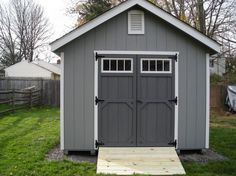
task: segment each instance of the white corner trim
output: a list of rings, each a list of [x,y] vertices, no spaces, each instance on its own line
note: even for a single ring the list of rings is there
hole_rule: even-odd
[[[142,7],[155,15],[169,23],[191,36],[200,42],[204,44],[213,50],[217,52],[220,52],[220,45],[214,41],[185,23],[179,20],[170,14],[150,3],[145,0],[129,0],[117,6],[103,14],[99,16],[95,19],[74,30],[53,42],[51,44],[51,50],[54,51],[62,46],[78,37],[92,29],[108,20],[117,15],[123,12],[136,5],[138,5]]]
[[[61,150],[64,150],[64,53],[62,52],[60,53],[61,61],[61,68],[60,85],[60,146]]]
[[[95,97],[98,96],[98,70],[99,72],[98,65],[98,61],[96,61],[96,54],[113,55],[156,55],[173,56],[177,54],[177,61],[178,62],[172,61],[175,62],[175,96],[177,96],[178,98],[178,102],[176,106],[175,104],[175,114],[174,135],[174,139],[177,140],[177,144],[176,149],[180,148],[179,147],[178,142],[178,126],[179,102],[179,67],[178,69],[179,63],[179,52],[177,51],[169,51],[171,52],[165,51],[120,51],[100,50],[95,50],[94,53],[94,148],[96,151],[95,141],[98,140],[98,107],[95,103]]]
[[[208,52],[206,55],[206,126],[205,147],[207,150],[209,147],[209,138],[210,122],[210,67],[209,69],[210,56]]]

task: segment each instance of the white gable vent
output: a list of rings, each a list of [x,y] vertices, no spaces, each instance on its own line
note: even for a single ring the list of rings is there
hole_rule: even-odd
[[[128,12],[128,34],[144,34],[144,12],[137,10],[133,10]]]

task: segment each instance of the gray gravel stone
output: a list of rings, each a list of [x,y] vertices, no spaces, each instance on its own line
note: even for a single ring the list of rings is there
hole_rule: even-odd
[[[217,161],[228,160],[228,158],[222,155],[221,155],[214,151],[210,149],[205,149],[207,150],[202,150],[202,152],[186,152],[179,154],[180,159],[182,160],[180,161],[193,161],[201,163],[206,163],[210,161]]]
[[[85,162],[96,163],[97,161],[97,155],[93,156],[90,155],[90,152],[71,152],[67,155],[64,154],[63,151],[60,150],[60,146],[59,145],[57,146],[53,149],[46,155],[46,159],[50,161],[67,160],[75,162]]]

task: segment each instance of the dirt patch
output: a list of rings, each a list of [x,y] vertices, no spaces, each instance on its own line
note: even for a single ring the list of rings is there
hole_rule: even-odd
[[[211,125],[211,127],[218,128],[218,127],[221,128],[236,128],[236,126],[231,125],[227,124],[221,124],[215,123],[211,123],[210,127]]]
[[[47,154],[46,157],[47,160],[51,161],[66,160],[75,162],[79,162],[79,163],[83,162],[96,163],[97,161],[97,156],[92,156],[91,157],[90,152],[71,152],[67,155],[64,154],[63,151],[60,150],[60,146],[58,145]]]
[[[214,151],[210,149],[206,149],[208,150],[202,150],[201,152],[197,152],[191,151],[181,152],[181,154],[179,154],[179,156],[182,162],[183,161],[193,161],[201,163],[206,163],[210,161],[219,161],[228,160],[228,158],[222,155],[221,155]]]

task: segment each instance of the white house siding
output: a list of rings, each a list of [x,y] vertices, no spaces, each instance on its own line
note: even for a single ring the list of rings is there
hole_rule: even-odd
[[[224,58],[215,58],[217,59],[213,59],[209,62],[211,62],[210,65],[210,73],[212,74],[216,74],[221,76],[225,73],[226,69],[226,59]]]
[[[45,69],[28,62],[29,61],[22,61],[5,69],[5,77],[41,77],[50,79],[51,77],[51,72]]]

